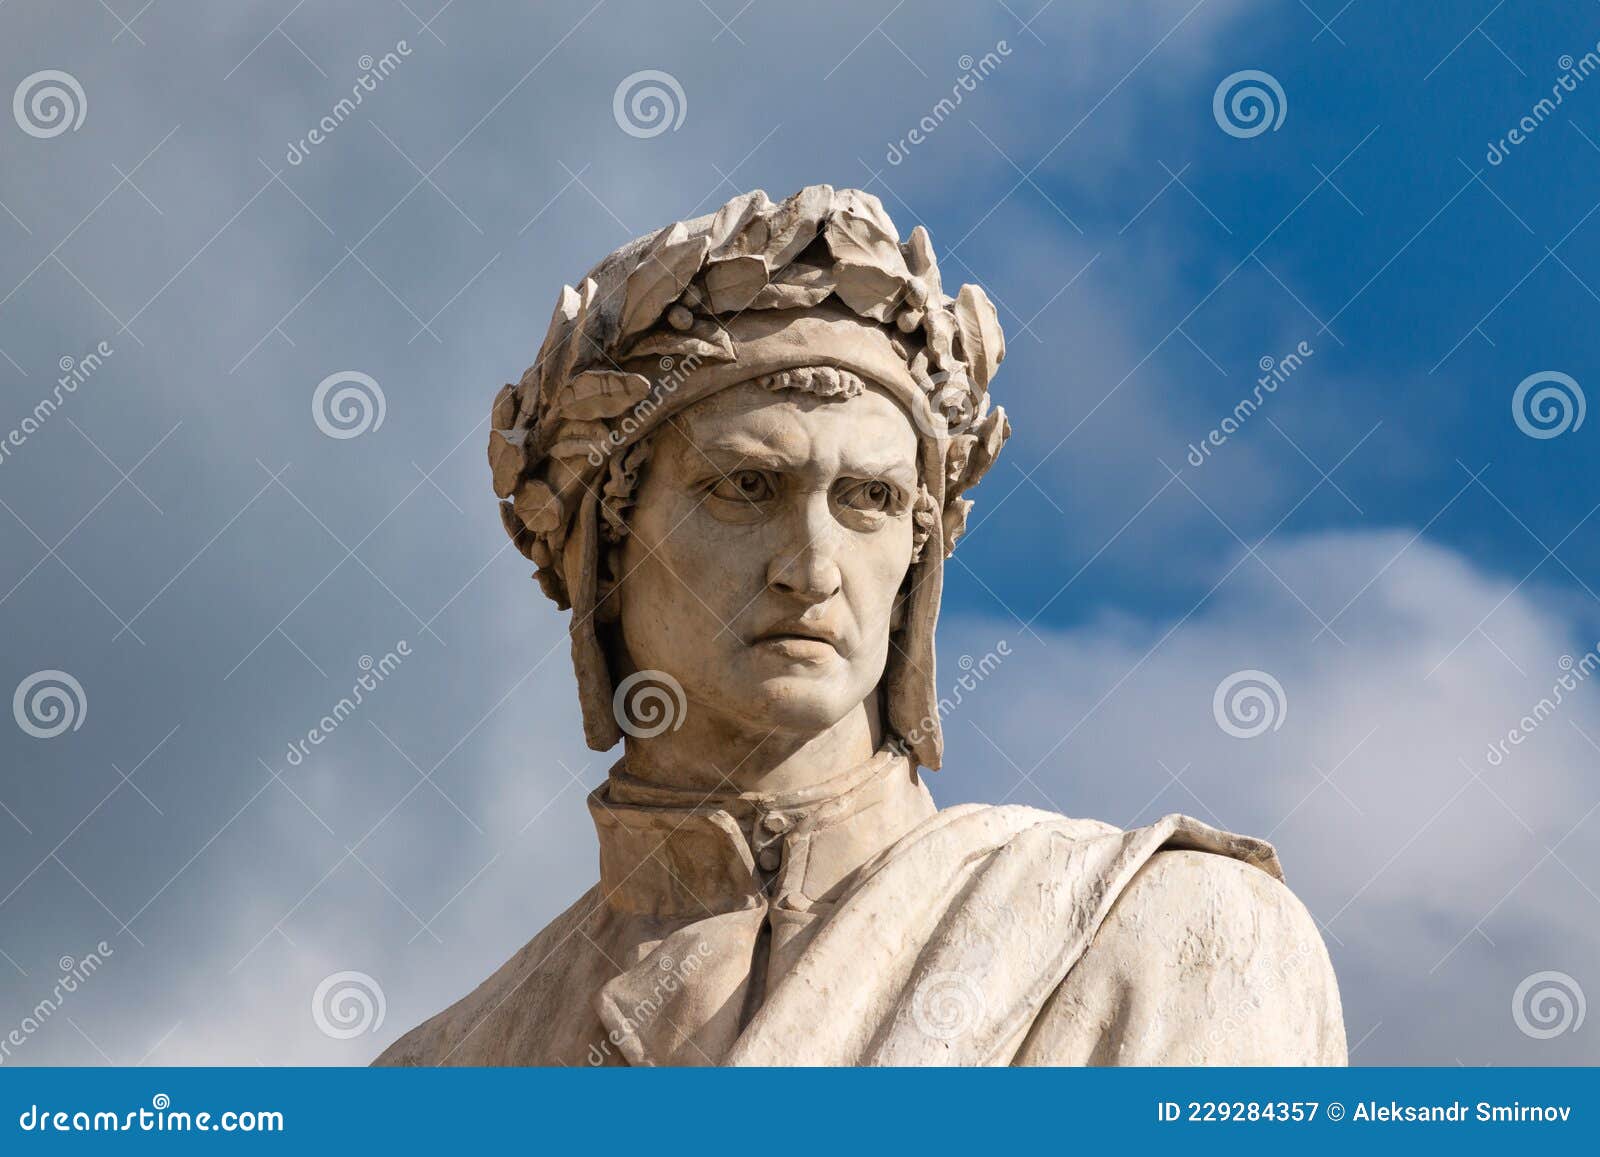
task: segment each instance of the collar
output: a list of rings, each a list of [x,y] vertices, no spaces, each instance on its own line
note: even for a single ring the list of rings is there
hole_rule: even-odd
[[[908,759],[885,747],[867,760],[822,783],[789,792],[694,792],[647,784],[628,775],[621,761],[588,800],[600,842],[601,891],[612,910],[632,915],[692,919],[771,905],[784,910],[806,911],[819,902],[832,902],[857,868],[934,812],[935,806]]]

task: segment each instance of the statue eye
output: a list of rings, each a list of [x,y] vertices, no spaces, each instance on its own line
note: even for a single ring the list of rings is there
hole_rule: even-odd
[[[856,483],[842,494],[842,502],[853,509],[876,512],[889,512],[897,505],[897,494],[895,488],[889,483],[876,479]]]
[[[771,478],[764,472],[757,470],[740,470],[724,476],[711,491],[712,496],[728,501],[758,503],[773,497],[775,490]]]

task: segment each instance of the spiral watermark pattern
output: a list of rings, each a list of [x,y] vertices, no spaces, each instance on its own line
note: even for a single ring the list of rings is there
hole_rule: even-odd
[[[312,399],[313,418],[319,430],[329,437],[342,440],[354,438],[381,427],[386,413],[386,398],[379,384],[369,375],[355,371],[341,371],[327,377],[317,386]]]
[[[386,1011],[386,998],[380,985],[373,977],[361,971],[340,971],[327,976],[317,986],[311,999],[311,1010],[314,1023],[328,1037],[339,1040],[352,1039],[363,1034],[376,1032],[382,1025]]]
[[[81,683],[73,676],[65,671],[50,669],[33,673],[19,683],[14,693],[13,710],[16,723],[26,734],[39,739],[50,739],[81,728],[87,713],[87,699]]]
[[[912,414],[913,421],[924,436],[937,440],[952,438],[969,431],[981,416],[973,401],[971,393],[964,385],[947,386],[949,372],[940,372],[929,376],[931,405],[915,407]]]
[[[26,134],[39,139],[49,139],[80,128],[85,119],[87,107],[86,94],[75,76],[60,70],[48,69],[36,72],[23,79],[14,91],[13,112],[17,124]]]
[[[1514,421],[1521,432],[1531,438],[1547,440],[1581,428],[1586,414],[1586,397],[1578,382],[1570,375],[1557,371],[1541,371],[1524,378],[1514,390],[1511,406]]]
[[[670,730],[680,730],[687,711],[687,700],[681,684],[669,673],[659,670],[644,670],[629,675],[618,684],[613,697],[614,715],[619,726],[626,734],[635,738],[652,738]]]
[[[1213,696],[1213,713],[1218,726],[1228,735],[1242,739],[1256,738],[1269,730],[1276,731],[1280,729],[1287,715],[1287,698],[1281,683],[1270,673],[1255,669],[1244,669],[1230,674],[1218,684]]]
[[[1249,69],[1232,73],[1219,83],[1213,95],[1213,114],[1217,124],[1229,135],[1242,139],[1254,138],[1270,129],[1275,132],[1284,122],[1287,112],[1287,100],[1283,88],[1275,77],[1261,70]]]
[[[911,1010],[913,1021],[924,1034],[936,1040],[947,1041],[955,1040],[974,1029],[986,1006],[986,1000],[980,987],[966,974],[956,971],[941,971],[928,974],[918,985],[912,997]]]
[[[687,107],[686,93],[675,76],[664,71],[649,69],[630,74],[618,84],[613,97],[613,112],[616,123],[628,135],[641,139],[648,139],[679,128],[685,118]]]
[[[1512,997],[1512,1016],[1517,1027],[1525,1035],[1534,1039],[1549,1039],[1567,1032],[1576,1032],[1582,1025],[1586,1012],[1586,998],[1577,980],[1564,972],[1548,970],[1531,974],[1518,985]]]

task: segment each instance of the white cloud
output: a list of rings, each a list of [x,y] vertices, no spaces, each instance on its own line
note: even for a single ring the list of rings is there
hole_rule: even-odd
[[[1600,741],[1600,679],[1585,681],[1498,767],[1487,763],[1487,748],[1553,691],[1564,655],[1578,660],[1590,648],[1563,605],[1547,605],[1539,588],[1478,570],[1458,554],[1398,532],[1317,535],[1282,542],[1243,564],[1184,624],[1109,617],[1080,629],[1027,636],[1013,623],[952,620],[941,647],[943,682],[954,686],[955,655],[980,655],[1005,636],[1015,653],[950,720],[947,768],[932,781],[941,803],[1001,798],[1134,825],[1176,810],[1249,834],[1268,836],[1278,845],[1292,885],[1325,925],[1342,979],[1351,1043],[1382,1022],[1355,1057],[1364,1063],[1593,1063],[1600,1055],[1582,1035],[1535,1042],[1518,1032],[1510,1016],[1511,994],[1522,977],[1547,968],[1565,971],[1598,994],[1600,870],[1594,740]],[[1250,668],[1271,672],[1285,689],[1287,711],[1280,729],[1246,741],[1228,736],[1212,718],[1213,691],[1232,672]],[[1344,644],[1323,633],[1296,594],[1337,631]]]

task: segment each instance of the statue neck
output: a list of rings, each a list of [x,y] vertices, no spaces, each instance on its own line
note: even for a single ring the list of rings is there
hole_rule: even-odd
[[[714,792],[788,793],[823,784],[873,756],[883,738],[876,694],[822,732],[802,736],[754,727],[691,710],[680,729],[647,738],[627,738],[624,761],[629,777],[656,787]]]

